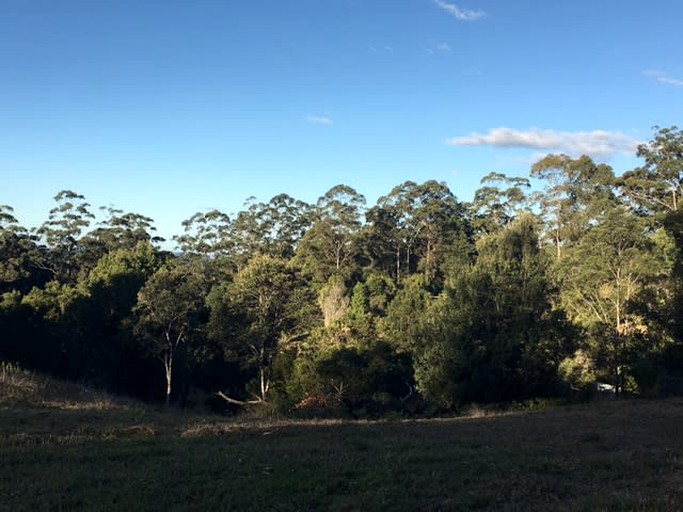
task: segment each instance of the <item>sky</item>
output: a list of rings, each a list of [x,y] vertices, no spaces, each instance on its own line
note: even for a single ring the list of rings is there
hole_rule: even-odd
[[[311,203],[336,184],[348,184],[366,197],[369,205],[404,181],[422,182],[432,179],[445,182],[461,201],[470,201],[483,176],[493,171],[526,178],[534,161],[547,153],[586,154],[622,173],[639,165],[634,148],[654,136],[653,126],[683,125],[683,3],[679,0],[575,0],[570,2],[539,0],[0,0],[0,204],[11,205],[22,226],[35,227],[45,221],[58,191],[69,189],[85,196],[93,210],[108,205],[154,218],[159,235],[169,238],[182,233],[182,220],[213,208],[236,214],[250,195],[264,202],[281,192]]]

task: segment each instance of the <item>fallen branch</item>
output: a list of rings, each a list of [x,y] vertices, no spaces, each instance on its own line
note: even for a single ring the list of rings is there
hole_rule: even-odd
[[[243,406],[246,405],[264,403],[265,401],[259,398],[252,400],[244,401],[235,399],[226,395],[221,391],[217,391],[216,395],[231,404]]]

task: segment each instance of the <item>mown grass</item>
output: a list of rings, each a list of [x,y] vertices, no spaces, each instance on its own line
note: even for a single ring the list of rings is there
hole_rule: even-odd
[[[107,407],[62,408],[45,404],[0,406],[0,510],[218,510],[253,511],[325,510],[340,511],[367,510],[542,510],[575,511],[614,510],[683,511],[683,400],[621,401],[468,418],[375,422],[315,421],[243,421],[193,416],[107,400]]]

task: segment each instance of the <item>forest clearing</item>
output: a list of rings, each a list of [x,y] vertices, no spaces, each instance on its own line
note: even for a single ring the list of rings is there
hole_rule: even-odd
[[[683,400],[612,400],[538,410],[531,409],[494,413],[473,407],[460,417],[407,420],[366,421],[267,419],[244,415],[233,418],[195,415],[123,401],[50,381],[14,374],[12,381],[6,376],[0,388],[0,510],[255,510],[568,510],[584,511],[607,510],[678,511],[683,505]]]

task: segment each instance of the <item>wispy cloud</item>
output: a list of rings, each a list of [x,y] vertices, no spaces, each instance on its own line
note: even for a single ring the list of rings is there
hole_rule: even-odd
[[[334,124],[334,122],[331,118],[324,116],[313,115],[309,115],[306,120],[310,123],[319,125],[330,126]]]
[[[386,45],[382,46],[371,46],[369,47],[369,51],[376,54],[381,53],[392,53],[393,51],[393,47],[389,45]]]
[[[460,21],[474,21],[486,16],[485,10],[473,10],[459,7],[458,5],[448,3],[442,0],[433,0],[435,5],[453,16]]]
[[[506,148],[530,148],[534,149],[569,153],[575,155],[585,154],[595,157],[606,157],[621,153],[633,155],[640,141],[619,132],[611,132],[600,130],[585,132],[566,132],[551,130],[543,130],[535,128],[525,131],[516,130],[504,127],[489,130],[488,134],[472,133],[467,136],[451,138],[445,141],[446,145],[455,146],[486,146]]]
[[[452,51],[452,47],[446,43],[439,43],[429,47],[425,49],[426,53],[433,55],[439,53],[449,53]]]
[[[678,86],[683,86],[683,80],[672,77],[665,73],[661,71],[655,70],[647,70],[642,73],[647,76],[652,78],[658,82],[669,85]]]

